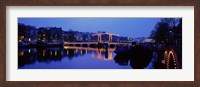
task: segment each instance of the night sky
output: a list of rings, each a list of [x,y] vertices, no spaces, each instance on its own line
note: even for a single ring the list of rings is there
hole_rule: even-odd
[[[119,34],[121,36],[125,36],[134,38],[141,37],[149,37],[149,36],[151,32],[154,28],[156,23],[160,21],[160,18],[18,18],[18,23],[22,23],[28,25],[34,26],[38,28],[39,27],[62,27],[62,29],[67,31],[68,30],[70,29],[75,30],[82,32],[91,32],[96,33],[99,31],[103,31],[115,34]]]

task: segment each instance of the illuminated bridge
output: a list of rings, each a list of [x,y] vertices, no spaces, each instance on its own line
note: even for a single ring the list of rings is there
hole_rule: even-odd
[[[109,47],[114,47],[118,45],[131,45],[131,42],[122,42],[124,43],[120,42],[112,42],[112,37],[115,36],[120,36],[116,34],[106,33],[99,33],[97,34],[92,34],[92,36],[98,36],[97,41],[95,42],[64,42],[64,45],[67,46],[74,46],[89,47],[101,46],[105,46],[105,45]],[[109,36],[109,37],[108,41],[102,41],[102,35],[106,35],[105,34]]]

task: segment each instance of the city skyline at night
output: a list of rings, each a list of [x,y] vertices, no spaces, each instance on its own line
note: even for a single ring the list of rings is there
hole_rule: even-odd
[[[18,68],[21,69],[182,69],[182,18],[18,18]]]
[[[89,32],[98,33],[98,31],[103,31],[111,33],[118,34],[121,36],[125,36],[134,38],[141,37],[149,37],[149,36],[151,32],[154,28],[156,24],[156,23],[160,21],[160,18],[18,18],[18,23],[22,23],[28,25],[35,26],[36,28],[43,27],[61,27],[64,31],[68,31],[70,29],[77,31],[84,32]]]

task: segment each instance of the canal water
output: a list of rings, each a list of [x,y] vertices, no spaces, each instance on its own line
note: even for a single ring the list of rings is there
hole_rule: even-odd
[[[129,60],[121,58],[120,60],[116,58],[115,48],[110,48],[106,49],[102,48],[96,48],[78,47],[66,46],[63,48],[19,48],[18,51],[18,69],[132,69],[131,65]]]

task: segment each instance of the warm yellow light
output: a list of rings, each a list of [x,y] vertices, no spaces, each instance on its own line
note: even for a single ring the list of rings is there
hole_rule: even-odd
[[[168,67],[166,68],[169,68],[169,60],[171,54],[174,62],[175,67],[176,66],[176,62],[175,55],[173,51],[170,51],[168,55],[168,59],[167,57],[168,61],[167,63]],[[176,67],[175,68],[176,70]]]
[[[24,51],[19,51],[19,55],[22,56],[24,55]]]
[[[57,51],[55,51],[55,56],[57,56]]]
[[[43,56],[45,56],[46,51],[44,49],[43,52]]]
[[[50,55],[52,55],[52,51],[51,50]]]

